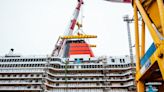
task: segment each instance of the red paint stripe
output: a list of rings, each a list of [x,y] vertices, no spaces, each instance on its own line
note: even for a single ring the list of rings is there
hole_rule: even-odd
[[[91,50],[88,48],[70,48],[70,51],[76,51],[87,50]]]
[[[91,54],[89,50],[88,52],[71,52],[69,53],[70,55],[77,54],[75,55],[80,54]]]
[[[76,19],[73,19],[72,21],[72,25],[70,27],[71,30],[73,30],[75,26],[76,22]]]
[[[79,46],[77,47],[82,46],[88,46],[88,44],[84,43],[71,43],[70,46]]]
[[[123,0],[123,2],[127,3],[131,3],[131,0]]]
[[[71,43],[70,46],[69,51],[69,55],[68,53],[69,57],[71,55],[77,55],[88,54],[91,56],[89,57],[94,57],[94,55],[91,49],[87,43]]]
[[[79,2],[76,8],[78,10],[80,10],[81,5],[83,4],[83,0],[79,0]]]
[[[76,8],[78,10],[80,10],[81,4],[79,3]]]

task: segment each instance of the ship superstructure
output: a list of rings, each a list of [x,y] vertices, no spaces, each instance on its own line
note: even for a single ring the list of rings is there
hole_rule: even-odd
[[[128,56],[118,57],[91,57],[87,58],[87,57],[83,58],[79,57],[80,58],[61,58],[57,57],[41,56],[26,56],[28,57],[21,56],[17,57],[9,56],[5,57],[4,55],[4,57],[0,57],[0,63],[1,61],[0,68],[0,91],[7,91],[28,92],[82,92],[126,92],[135,91],[134,82],[134,78],[132,72],[133,67],[131,67],[131,64]]]

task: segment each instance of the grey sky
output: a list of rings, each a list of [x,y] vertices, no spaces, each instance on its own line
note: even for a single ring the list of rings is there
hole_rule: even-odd
[[[4,55],[8,52],[10,48],[14,48],[16,53],[24,55],[38,55],[42,54],[46,55],[51,53],[57,40],[59,36],[63,34],[66,29],[71,17],[77,3],[77,0],[0,0],[0,44],[1,42],[0,49],[0,55]],[[83,7],[83,13],[84,17],[83,22],[83,30],[85,33],[98,35],[98,38],[90,41],[91,44],[97,44],[97,48],[92,49],[96,55],[128,55],[128,41],[126,28],[126,24],[123,20],[123,16],[127,14],[131,16],[133,15],[133,9],[131,4],[112,3],[101,0],[84,0],[85,3]],[[134,45],[134,35],[132,32],[133,43]],[[131,24],[131,31],[133,31],[133,24]]]

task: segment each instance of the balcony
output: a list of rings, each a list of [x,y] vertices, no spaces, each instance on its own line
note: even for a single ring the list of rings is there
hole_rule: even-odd
[[[42,82],[41,81],[35,82],[37,81],[31,81],[23,80],[25,81],[21,80],[5,80],[7,81],[0,80],[0,85],[7,85],[20,84],[42,84]]]
[[[55,74],[48,72],[47,73],[52,76],[56,76],[61,77],[59,76],[63,77],[67,76],[71,77],[84,76],[96,76],[94,77],[99,76],[105,76],[102,74],[90,73],[76,74],[72,74],[74,73],[70,74],[58,73],[53,73]]]
[[[129,78],[125,78],[119,79],[121,78],[115,78],[107,79],[107,81],[119,82],[120,80],[120,82],[123,81],[133,80],[135,78],[131,76]]]
[[[28,68],[26,69],[0,69],[0,73],[40,73],[44,72],[43,69],[32,69]]]
[[[104,92],[103,89],[96,88],[92,89],[88,88],[89,89],[51,89],[47,91],[49,92]]]
[[[5,91],[3,90],[13,91],[20,90],[25,91],[29,90],[31,91],[34,90],[32,91],[43,90],[39,87],[34,87],[36,88],[32,87],[29,88],[25,86],[0,86],[0,90],[1,90]]]
[[[77,67],[79,68],[59,68],[49,67],[49,69],[51,69],[55,71],[58,71],[56,70],[61,71],[65,71],[67,69],[69,71],[77,71],[84,70],[89,71],[102,70],[121,70],[119,71],[126,70],[130,70],[132,68],[130,67],[122,67],[124,68],[119,67],[115,68],[117,67],[109,68],[104,68],[106,67],[102,68],[95,68],[91,67],[87,68],[81,68],[81,66]]]
[[[61,84],[57,86],[58,85],[52,84],[44,84],[50,87],[57,88],[100,88],[105,87],[107,86],[103,86],[101,83],[101,85],[91,84],[67,84],[69,85],[65,84]]]
[[[37,76],[39,75],[26,75],[28,76],[22,75],[24,76],[14,75],[15,76],[11,75],[4,75],[2,76],[1,74],[0,79],[0,80],[5,79],[39,79],[43,78],[42,75]]]
[[[132,74],[132,71],[127,71],[129,72],[120,73],[122,74],[118,73],[114,73],[106,74],[108,76],[124,76]]]
[[[80,79],[72,80],[74,79],[67,80],[69,79],[64,80],[60,79],[58,80],[54,78],[50,77],[52,78],[48,77],[46,79],[52,82],[67,82],[65,81],[70,82],[95,82],[102,81],[106,81],[106,80],[101,78],[97,79],[86,79],[88,80],[83,79],[79,80]]]

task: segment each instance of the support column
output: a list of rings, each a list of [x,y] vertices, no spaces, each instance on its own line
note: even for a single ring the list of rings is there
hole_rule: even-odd
[[[135,40],[136,54],[136,72],[139,72],[140,70],[140,55],[139,42],[139,33],[138,20],[138,16],[137,7],[134,1],[134,7],[133,5],[134,9],[134,15],[135,29]],[[144,83],[142,81],[138,80],[137,81],[137,92],[145,92],[145,90]]]
[[[138,0],[133,0],[136,2],[134,2],[140,12],[143,19],[149,30],[153,40],[156,45],[160,43],[161,42],[153,26],[152,25],[151,21],[145,11],[143,7],[142,6],[141,2]]]
[[[160,16],[160,20],[162,29],[162,34],[164,37],[164,9],[163,0],[157,0],[158,7]]]
[[[142,34],[141,43],[141,58],[144,56],[145,52],[145,24],[143,20],[142,21],[142,32],[141,36]]]

